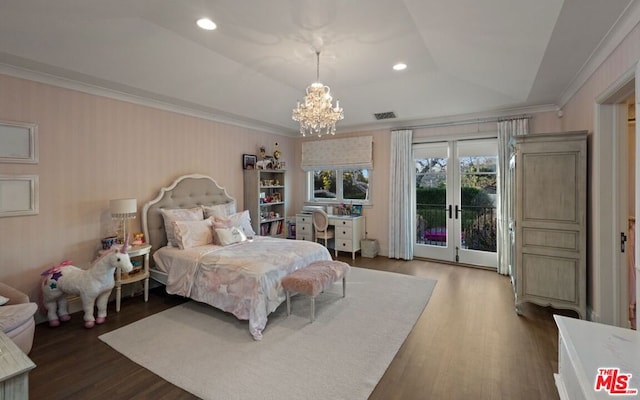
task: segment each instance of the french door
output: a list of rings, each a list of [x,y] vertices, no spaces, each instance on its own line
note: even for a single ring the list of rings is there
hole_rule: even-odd
[[[416,170],[414,190],[416,202],[415,207],[416,237],[413,255],[428,258],[497,268],[497,139],[483,139],[463,140],[417,144],[413,145],[413,158]]]

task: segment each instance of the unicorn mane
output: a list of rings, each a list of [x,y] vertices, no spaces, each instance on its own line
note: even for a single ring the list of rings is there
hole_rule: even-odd
[[[91,265],[92,267],[99,263],[100,262],[105,258],[111,254],[119,251],[115,248],[112,248],[104,252],[97,258],[93,261]]]

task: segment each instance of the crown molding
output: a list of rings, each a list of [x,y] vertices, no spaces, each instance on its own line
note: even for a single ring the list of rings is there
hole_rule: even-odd
[[[558,103],[560,108],[564,107],[576,94],[586,82],[596,71],[631,32],[637,25],[640,20],[640,2],[637,0],[633,0],[627,7],[623,13],[602,40],[578,72],[574,78],[558,99]]]
[[[107,88],[102,86],[33,70],[4,63],[0,63],[0,74],[28,80],[98,96],[126,102],[203,119],[267,133],[285,136],[295,136],[294,130],[241,117],[218,110],[211,109],[174,99],[163,100],[154,98],[152,93],[145,93],[137,95]]]
[[[526,114],[534,114],[548,112],[557,112],[560,108],[554,104],[543,104],[545,105],[528,106],[496,110],[490,110],[482,112],[452,115],[443,117],[437,117],[417,120],[387,121],[378,123],[365,124],[345,127],[339,131],[346,133],[379,130],[412,129],[416,129],[443,126],[448,126],[470,124],[487,122],[491,122],[501,118],[506,118]]]

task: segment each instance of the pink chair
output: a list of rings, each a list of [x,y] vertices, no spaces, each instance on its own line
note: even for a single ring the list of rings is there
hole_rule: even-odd
[[[14,288],[0,282],[0,295],[9,299],[9,302],[0,307],[0,328],[25,354],[29,353],[32,347],[35,329],[35,320],[34,315],[37,310],[37,305],[30,301],[29,297],[24,293]]]
[[[323,239],[325,247],[328,247],[328,243],[329,239],[334,239],[335,235],[333,227],[329,227],[329,218],[327,213],[323,210],[314,210],[312,218],[315,232],[315,240]]]

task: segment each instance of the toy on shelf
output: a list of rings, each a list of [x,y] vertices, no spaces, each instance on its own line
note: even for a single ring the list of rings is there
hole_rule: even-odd
[[[107,305],[110,293],[115,284],[114,273],[116,267],[127,273],[134,269],[127,253],[128,245],[128,237],[121,249],[114,249],[106,252],[94,262],[92,266],[86,270],[71,265],[72,261],[65,261],[60,264],[49,269],[41,274],[44,278],[41,287],[43,304],[47,311],[47,317],[52,328],[60,325],[60,321],[68,321],[70,317],[67,308],[67,294],[74,294],[80,297],[83,304],[85,327],[92,328],[96,324],[104,323],[107,313]],[[97,318],[94,318],[94,305],[97,305]]]
[[[144,244],[144,233],[140,232],[139,233],[135,233],[133,234],[133,238],[132,245],[140,245]]]

